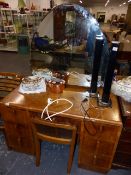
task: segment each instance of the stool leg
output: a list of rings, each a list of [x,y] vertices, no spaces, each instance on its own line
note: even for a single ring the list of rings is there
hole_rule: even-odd
[[[36,166],[39,166],[40,164],[40,141],[38,140],[36,140],[35,148],[36,150]]]
[[[74,154],[76,143],[76,130],[74,130],[72,136],[72,140],[70,144],[69,158],[68,162],[67,173],[68,174],[70,174],[71,169],[73,160]]]

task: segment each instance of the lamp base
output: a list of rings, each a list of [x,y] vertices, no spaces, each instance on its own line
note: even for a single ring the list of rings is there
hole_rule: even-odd
[[[112,102],[110,98],[108,102],[109,103],[103,102],[101,98],[98,98],[97,102],[98,106],[103,107],[112,107]]]
[[[96,98],[98,98],[98,93],[97,92],[95,93],[89,92],[89,97]]]

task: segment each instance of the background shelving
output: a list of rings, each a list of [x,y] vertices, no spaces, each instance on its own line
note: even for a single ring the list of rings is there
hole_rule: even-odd
[[[10,43],[15,39],[16,35],[16,29],[14,23],[12,14],[12,10],[9,8],[0,8],[0,39],[1,37],[0,42],[1,43],[5,45],[8,43]]]
[[[36,33],[37,28],[43,19],[46,15],[48,11],[46,9],[45,11],[35,10],[28,11],[24,14],[20,14],[18,10],[9,8],[0,8],[0,44],[4,45],[4,46],[14,42],[17,44],[17,35],[22,34],[28,35],[31,38],[33,35],[35,31]]]

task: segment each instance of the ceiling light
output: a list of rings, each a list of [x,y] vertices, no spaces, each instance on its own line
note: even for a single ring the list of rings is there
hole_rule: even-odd
[[[82,3],[82,1],[81,0],[78,2]]]
[[[105,8],[107,6],[110,1],[111,0],[107,0],[106,4],[105,2]]]
[[[125,2],[122,4],[125,5],[127,3]]]
[[[128,0],[128,2],[131,2],[131,0]]]

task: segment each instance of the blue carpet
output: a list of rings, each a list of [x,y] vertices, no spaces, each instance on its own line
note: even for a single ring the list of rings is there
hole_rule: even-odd
[[[68,159],[69,147],[65,145],[59,145],[46,142],[42,142],[41,162],[40,166],[38,167],[35,166],[35,157],[33,156],[20,153],[13,151],[9,151],[6,146],[4,137],[1,133],[0,136],[0,175],[66,175],[67,163]],[[78,148],[76,146],[76,149],[73,163],[71,173],[71,175],[101,175],[103,174],[92,171],[82,169],[78,168],[77,163],[78,152]],[[127,170],[119,169],[112,169],[106,174],[109,175],[131,175],[131,171]]]

